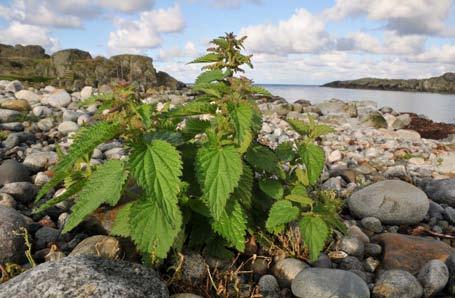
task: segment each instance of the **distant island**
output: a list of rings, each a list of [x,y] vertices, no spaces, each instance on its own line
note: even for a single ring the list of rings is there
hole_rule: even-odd
[[[355,80],[337,81],[330,82],[321,86],[325,87],[359,89],[370,89],[383,90],[402,91],[425,92],[446,93],[455,94],[455,73],[449,72],[437,77],[433,77],[425,79],[410,79],[406,80],[400,79],[390,79],[368,78],[363,78]]]

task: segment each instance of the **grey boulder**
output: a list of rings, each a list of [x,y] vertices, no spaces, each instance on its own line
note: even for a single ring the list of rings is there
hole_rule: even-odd
[[[4,206],[0,206],[0,264],[4,264],[8,262],[16,263],[20,263],[23,259],[24,253],[24,238],[19,234],[21,228],[25,228],[26,224],[23,216],[14,209],[9,207]],[[0,293],[2,292],[0,289]]]
[[[423,294],[423,288],[415,277],[410,273],[406,271],[402,270],[389,270],[382,273],[377,280],[372,292],[374,298],[420,298]]]
[[[371,217],[375,217],[385,224],[397,225],[402,224],[413,224],[421,222],[425,217],[429,209],[429,200],[424,192],[411,184],[397,180],[385,180],[370,185],[352,194],[348,201],[348,205],[351,213],[360,218]]]
[[[47,262],[39,265],[0,285],[0,298],[19,297],[37,298],[46,297],[63,297],[67,298],[80,297],[112,298],[117,297],[155,297],[169,297],[168,290],[155,271],[138,264],[122,261],[115,261],[99,257],[86,256],[70,256],[54,262]]]
[[[302,271],[296,276],[292,283],[292,292],[296,297],[303,298],[311,298],[315,297],[322,298],[330,298],[334,297],[343,298],[366,298],[370,297],[370,292],[366,283],[357,275],[349,271],[345,271],[336,269],[316,268],[310,268]]]

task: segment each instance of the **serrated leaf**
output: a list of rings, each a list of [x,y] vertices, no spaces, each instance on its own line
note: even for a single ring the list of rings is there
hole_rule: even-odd
[[[205,55],[197,58],[190,62],[191,63],[207,63],[216,62],[222,59],[223,58],[220,54],[214,53],[209,53]]]
[[[215,113],[216,109],[216,105],[214,105],[208,102],[200,101],[192,101],[182,105],[180,105],[173,109],[168,112],[168,115],[172,117],[181,117],[198,115],[207,114],[211,114]]]
[[[172,131],[163,130],[159,130],[151,133],[146,133],[143,135],[143,139],[145,143],[150,143],[154,140],[162,140],[167,142],[173,145],[174,146],[179,146],[183,144],[184,140],[182,134],[178,132]]]
[[[285,199],[291,201],[298,203],[303,207],[310,206],[313,204],[313,200],[307,196],[296,194],[290,194],[286,196]]]
[[[130,168],[133,176],[139,185],[145,190],[149,197],[152,197],[160,207],[165,216],[171,224],[177,219],[178,213],[177,205],[181,182],[179,177],[182,175],[182,161],[179,153],[174,146],[167,142],[162,140],[154,140],[148,144],[140,143],[135,145],[129,159]]]
[[[293,143],[289,141],[288,142],[284,142],[279,144],[276,149],[275,152],[279,160],[284,161],[290,161],[294,159],[296,155],[296,153],[293,148]]]
[[[100,144],[114,138],[119,132],[120,127],[117,123],[99,122],[91,126],[80,129],[75,138],[74,142],[70,147],[67,155],[64,156],[52,170],[53,172],[53,176],[51,180],[41,188],[34,202],[36,202],[62,181],[66,177],[68,172],[72,169],[76,162],[88,154],[92,153],[95,148]]]
[[[295,131],[302,135],[309,135],[311,131],[311,126],[300,120],[294,119],[288,119],[287,121]]]
[[[279,181],[275,180],[260,180],[259,183],[259,188],[267,195],[272,198],[276,200],[279,200],[283,198],[284,193],[284,189],[282,185]]]
[[[197,119],[193,118],[189,118],[187,119],[186,120],[185,127],[182,131],[182,133],[186,136],[191,138],[198,134],[205,132],[210,126],[210,121]]]
[[[130,214],[130,236],[140,251],[150,253],[154,259],[157,258],[165,258],[175,239],[181,229],[182,221],[182,216],[180,211],[177,207],[175,220],[171,225],[165,215],[166,211],[162,209],[158,203],[152,198],[148,198],[139,201],[135,201],[131,207]]]
[[[279,172],[278,161],[277,157],[271,149],[267,147],[259,145],[255,145],[250,148],[245,155],[246,161],[255,169],[259,171],[264,171],[272,174],[276,174]]]
[[[243,162],[243,171],[239,181],[238,185],[231,196],[231,198],[240,202],[244,208],[249,209],[252,207],[252,193],[254,174],[250,167]]]
[[[268,90],[263,87],[256,85],[252,85],[248,88],[251,93],[254,94],[266,96],[272,96],[272,95]]]
[[[308,180],[310,185],[314,185],[318,180],[323,170],[325,163],[325,155],[324,150],[320,147],[316,145],[312,144],[302,144],[299,149],[302,160],[305,165],[308,176]]]
[[[315,127],[311,129],[311,133],[310,134],[312,138],[316,138],[320,136],[334,132],[334,129],[331,127],[327,125],[316,125]]]
[[[253,111],[250,105],[246,103],[237,103],[239,104],[228,103],[228,108],[231,121],[235,129],[235,136],[237,143],[241,146],[243,141],[245,140],[246,135],[250,133],[252,124]]]
[[[212,229],[226,240],[233,246],[238,250],[242,252],[245,248],[246,224],[246,217],[243,209],[240,203],[234,200],[230,200],[227,205],[225,209],[222,213],[219,219],[214,221],[212,224]]]
[[[326,224],[322,218],[318,216],[312,215],[305,215],[299,223],[300,229],[301,234],[303,238],[305,244],[309,250],[310,254],[310,259],[313,261],[317,260],[321,251],[323,250],[325,243],[329,235],[329,230]]]
[[[298,208],[292,205],[291,201],[281,200],[274,203],[271,208],[269,214],[268,218],[266,222],[266,226],[267,230],[271,232],[276,233],[280,232],[284,227],[284,225],[298,218],[300,212]]]
[[[195,83],[195,85],[207,84],[212,82],[221,80],[225,78],[225,74],[220,70],[216,69],[217,70],[212,70],[206,71],[199,75],[196,80]]]
[[[129,237],[131,233],[130,222],[131,206],[132,208],[133,203],[128,203],[123,206],[118,212],[112,227],[110,234],[113,235],[125,237]]]
[[[205,146],[198,150],[196,158],[196,165],[199,181],[203,191],[205,199],[214,218],[219,219],[225,207],[228,198],[238,184],[242,171],[242,163],[240,155],[234,147],[229,146],[223,147]]]
[[[71,209],[71,213],[67,221],[63,230],[63,233],[70,231],[74,228],[103,203],[107,203],[113,206],[117,203],[120,198],[123,186],[126,180],[128,175],[124,168],[123,162],[118,160],[109,160],[97,168],[88,179],[83,188],[79,194],[79,197]]]

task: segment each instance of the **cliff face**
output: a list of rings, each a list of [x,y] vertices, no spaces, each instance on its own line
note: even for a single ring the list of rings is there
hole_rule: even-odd
[[[44,48],[37,46],[12,46],[0,44],[0,79],[17,79],[33,85],[42,85],[49,84],[70,90],[78,90],[86,85],[97,86],[119,80],[123,80],[137,83],[145,89],[163,86],[175,89],[181,88],[185,85],[162,71],[158,76],[153,64],[153,60],[149,57],[137,55],[118,55],[110,58],[98,57],[92,58],[88,52],[75,49],[69,49],[56,52],[50,56],[45,54]]]
[[[356,80],[338,81],[331,82],[323,85],[323,87],[345,88],[358,89],[372,89],[385,90],[408,91],[429,92],[448,93],[455,94],[455,73],[446,73],[441,76],[424,79],[412,79],[408,80],[390,79],[364,78]]]

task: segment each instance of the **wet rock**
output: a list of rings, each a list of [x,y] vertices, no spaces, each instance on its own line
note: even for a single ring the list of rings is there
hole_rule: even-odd
[[[420,298],[423,293],[423,289],[417,280],[413,275],[406,271],[400,270],[388,270],[381,274],[376,282],[372,292],[374,298]]]
[[[28,168],[23,165],[15,160],[10,159],[4,161],[0,166],[0,186],[3,186],[5,184],[15,182],[26,182],[31,181],[29,172]]]
[[[366,283],[358,276],[352,272],[334,269],[314,268],[310,268],[304,270],[298,274],[292,283],[292,292],[296,297],[303,298],[315,298],[313,297],[324,298],[338,297],[343,298],[353,297],[360,298],[370,298],[370,292]]]
[[[455,208],[455,179],[441,179],[439,180],[431,180],[424,184],[423,189],[431,200],[435,201],[436,203],[440,203],[447,204]]]
[[[417,276],[417,278],[422,285],[424,293],[424,297],[432,297],[436,294],[440,292],[446,285],[448,281],[449,277],[449,272],[447,267],[443,261],[437,260],[432,260],[422,267]]]
[[[8,183],[3,186],[0,190],[0,192],[6,193],[14,197],[16,201],[26,204],[31,203],[34,199],[36,195],[38,192],[38,187],[33,184],[29,182],[11,182],[13,183]]]
[[[25,228],[26,223],[22,215],[12,208],[3,206],[0,205],[0,264],[4,264],[8,262],[17,263],[21,263],[24,257],[24,251],[25,247],[24,242],[24,238],[17,233],[21,233],[20,228]],[[0,297],[2,292],[0,291]]]
[[[258,285],[260,294],[265,298],[280,298],[280,288],[277,279],[272,275],[263,275],[259,280]]]
[[[429,206],[429,201],[425,193],[416,187],[408,183],[396,180],[386,180],[375,183],[356,192],[348,199],[348,205],[351,212],[356,216],[360,218],[369,217],[377,217],[382,223],[389,224],[414,224],[423,220],[428,212]]]
[[[383,233],[372,238],[373,241],[379,243],[383,248],[383,257],[381,265],[382,268],[387,270],[392,269],[399,269],[408,271],[415,275],[428,262],[435,259],[445,261],[450,254],[455,254],[455,249],[443,242],[429,238],[405,235],[394,233]]]
[[[102,257],[112,259],[119,259],[121,256],[121,249],[120,242],[116,238],[108,236],[100,235],[96,235],[85,239],[78,244],[72,251],[69,255],[71,256],[84,255],[90,255]]]
[[[47,262],[39,265],[0,285],[0,298],[15,297],[70,297],[104,297],[168,297],[168,291],[165,285],[154,270],[138,264],[117,260],[115,261],[103,258],[91,256],[74,256],[64,258],[55,262]]]
[[[289,288],[291,285],[291,283],[294,279],[303,269],[308,268],[308,265],[302,261],[292,258],[286,258],[277,262],[272,268],[272,273],[277,279],[281,287],[285,287]]]
[[[57,153],[50,151],[46,152],[39,152],[33,153],[27,156],[24,161],[23,164],[33,171],[36,172],[42,170],[44,170],[53,165],[55,165],[58,159]]]

